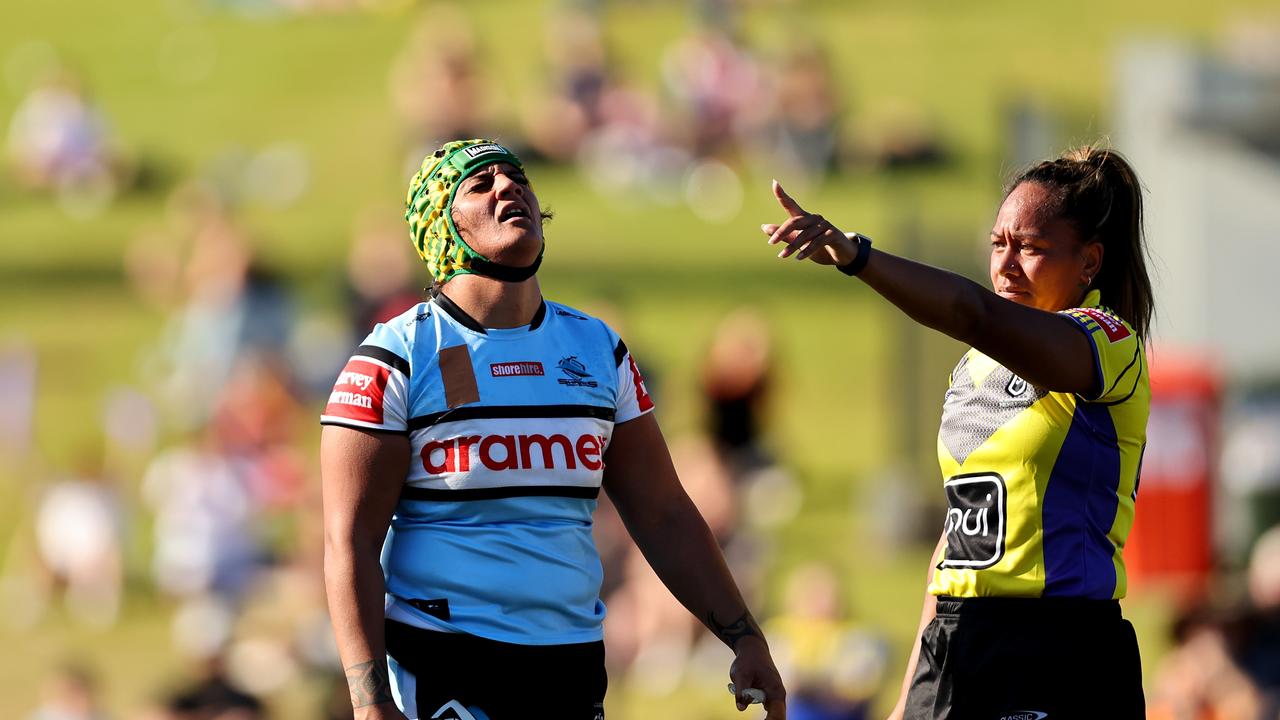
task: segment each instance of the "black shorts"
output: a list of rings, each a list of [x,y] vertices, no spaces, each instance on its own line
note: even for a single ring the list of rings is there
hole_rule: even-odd
[[[907,698],[906,720],[1074,720],[1080,719],[1141,720],[1146,717],[1139,652],[1133,626],[1121,617],[1118,601],[1059,598],[937,598],[937,616],[922,634],[918,663]]]
[[[386,624],[386,649],[393,662],[393,683],[399,696],[401,708],[409,718],[468,718],[467,712],[478,720],[507,720],[519,718],[552,717],[567,720],[603,720],[607,680],[603,642],[540,646],[505,643],[463,634],[430,631],[388,620]]]

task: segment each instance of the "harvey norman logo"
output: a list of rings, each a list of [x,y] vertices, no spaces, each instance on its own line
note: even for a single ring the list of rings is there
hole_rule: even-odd
[[[513,362],[494,363],[490,365],[492,377],[537,376],[544,376],[544,369],[542,363],[535,361],[517,361]]]
[[[490,143],[467,147],[463,149],[470,158],[474,158],[480,155],[497,152],[510,154],[503,146],[494,143]]]

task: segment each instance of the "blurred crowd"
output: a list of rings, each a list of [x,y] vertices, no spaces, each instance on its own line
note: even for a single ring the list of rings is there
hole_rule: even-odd
[[[287,285],[255,261],[249,234],[212,187],[197,183],[174,191],[167,222],[140,234],[124,261],[137,300],[153,304],[168,317],[163,334],[140,355],[148,383],[116,389],[108,398],[101,421],[101,444],[84,450],[72,473],[41,482],[31,509],[30,555],[9,557],[4,569],[0,614],[15,632],[38,632],[43,623],[68,620],[91,633],[106,633],[138,604],[165,608],[175,669],[172,687],[157,688],[155,702],[130,717],[163,720],[263,718],[279,694],[305,692],[320,717],[345,718],[351,714],[324,606],[316,461],[302,450],[315,445],[317,409],[348,352],[374,325],[422,298],[414,283],[416,263],[397,223],[375,211],[354,221],[345,284],[347,316],[335,328],[302,316]],[[768,326],[756,313],[741,309],[725,317],[708,340],[699,384],[704,431],[673,444],[675,459],[685,485],[713,529],[745,591],[760,600],[764,572],[772,566],[773,531],[794,518],[803,502],[800,484],[770,454],[764,434],[775,354]],[[764,620],[781,666],[793,677],[793,718],[863,719],[885,676],[890,658],[883,637],[857,625],[841,596],[835,568],[816,563],[793,571],[782,604]],[[595,529],[606,571],[608,663],[614,681],[661,695],[673,692],[692,679],[714,688],[721,683],[725,650],[674,600],[641,557],[606,498],[601,501]],[[93,668],[82,658],[73,658],[50,677],[34,720],[105,718]],[[603,303],[593,309],[625,333],[624,313]],[[660,377],[649,383],[662,402]]]

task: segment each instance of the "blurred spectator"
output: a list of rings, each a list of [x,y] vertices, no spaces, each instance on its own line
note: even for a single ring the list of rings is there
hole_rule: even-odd
[[[1224,608],[1209,605],[1195,606],[1182,613],[1173,626],[1175,648],[1164,657],[1153,689],[1150,716],[1154,720],[1269,720],[1280,716],[1280,525],[1262,534],[1253,548],[1246,574],[1248,604]]]
[[[155,513],[153,570],[157,585],[166,592],[180,597],[197,598],[208,592],[233,601],[244,592],[258,569],[263,552],[258,538],[253,498],[242,461],[228,455],[215,430],[209,429],[196,442],[162,451],[153,461],[143,480],[142,496]]]
[[[450,139],[493,136],[485,93],[485,84],[480,76],[479,57],[470,20],[458,6],[451,3],[434,3],[424,12],[391,67],[390,88],[393,107],[399,115],[407,136],[408,155],[416,159],[422,156],[421,148],[433,148]]]
[[[73,616],[92,626],[105,627],[114,623],[120,607],[123,576],[124,508],[118,493],[106,475],[100,452],[82,452],[80,466],[74,476],[54,482],[42,493],[36,509],[35,524],[37,550],[50,590],[63,592],[68,610]]]
[[[38,359],[34,347],[27,341],[21,338],[5,338],[0,344],[0,396],[6,399],[0,406],[0,454],[10,459],[12,466],[7,470],[16,471],[20,461],[28,457],[33,448],[33,429],[37,382]]]
[[[357,219],[347,262],[347,276],[352,340],[357,344],[367,336],[375,324],[389,320],[423,299],[425,295],[421,287],[414,284],[417,261],[405,239],[404,223],[397,213],[388,210],[368,210]]]
[[[788,717],[794,720],[863,720],[870,717],[872,701],[882,686],[888,661],[888,646],[882,638],[857,628],[842,610],[837,580],[832,568],[813,562],[795,569],[786,581],[783,612],[764,623],[764,628],[777,655],[788,691]]]
[[[1202,607],[1184,613],[1173,626],[1174,646],[1165,656],[1155,675],[1155,680],[1148,698],[1148,720],[1262,720],[1265,716],[1260,714],[1261,704],[1257,689],[1232,658],[1228,642],[1225,618],[1216,616]]]
[[[93,674],[88,668],[76,663],[68,663],[59,667],[45,685],[41,705],[28,716],[28,720],[105,720],[108,716],[99,706],[96,681]]]
[[[828,57],[816,44],[803,43],[787,52],[779,64],[773,113],[766,139],[767,152],[789,174],[816,179],[837,169],[841,149],[839,135],[839,100]]]
[[[761,423],[766,411],[772,361],[772,343],[765,322],[753,311],[742,309],[729,314],[717,326],[702,368],[702,387],[707,406],[708,433],[715,447],[739,473],[771,462],[761,443]]]
[[[663,58],[663,75],[683,117],[691,151],[699,157],[732,155],[743,140],[751,136],[763,121],[763,111],[769,103],[763,102],[764,86],[761,66],[752,53],[740,46],[722,26],[704,22],[701,27],[666,51]]]
[[[192,235],[190,256],[184,269],[185,303],[170,320],[162,346],[161,391],[173,419],[184,429],[199,427],[210,415],[215,402],[240,358],[248,355],[282,356],[293,324],[293,308],[286,289],[274,275],[255,262],[243,232],[216,200],[206,199],[194,206],[190,220]]]
[[[1265,532],[1258,540],[1252,551],[1247,572],[1248,591],[1252,610],[1239,635],[1239,647],[1237,654],[1242,669],[1259,689],[1265,717],[1270,718],[1280,717],[1280,524]]]
[[[192,683],[173,694],[166,703],[168,713],[167,720],[263,720],[266,716],[266,709],[261,700],[239,688],[227,678],[224,659],[219,655],[211,658],[200,666],[198,677]]]
[[[546,25],[546,47],[550,65],[549,71],[551,88],[544,100],[528,109],[524,122],[527,140],[538,157],[554,162],[568,162],[575,157],[585,137],[602,126],[606,121],[604,105],[610,82],[603,32],[597,15],[577,9],[564,9],[549,13]]]
[[[90,100],[79,79],[67,67],[54,67],[45,75],[19,104],[10,122],[7,149],[15,175],[21,185],[31,190],[57,192],[69,210],[92,214],[108,202],[125,182],[127,173],[124,161],[110,145],[106,117]]]

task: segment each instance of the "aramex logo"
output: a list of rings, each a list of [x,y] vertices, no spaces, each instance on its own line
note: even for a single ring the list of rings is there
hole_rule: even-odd
[[[575,441],[559,433],[548,436],[537,434],[523,435],[476,435],[429,441],[424,445],[420,453],[424,469],[433,475],[471,471],[473,458],[488,470],[497,471],[565,468],[572,471],[580,465],[586,470],[597,471],[603,468],[602,454],[606,441],[606,437],[589,434],[580,435]]]

